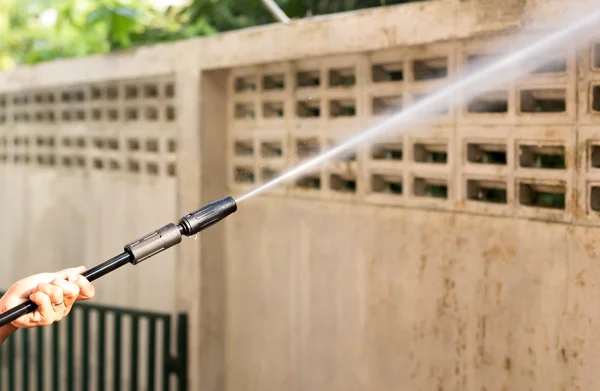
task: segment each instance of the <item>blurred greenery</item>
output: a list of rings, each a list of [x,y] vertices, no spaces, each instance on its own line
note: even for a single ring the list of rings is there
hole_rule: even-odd
[[[260,0],[191,0],[180,6],[157,7],[147,0],[0,0],[0,69],[6,69],[21,64],[34,64],[45,61],[110,52],[160,42],[165,42],[272,23],[276,21]],[[279,5],[289,17],[296,18],[409,2],[418,0],[278,0]]]

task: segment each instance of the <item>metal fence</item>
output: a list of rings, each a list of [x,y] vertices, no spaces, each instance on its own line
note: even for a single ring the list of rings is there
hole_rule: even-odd
[[[0,391],[42,391],[109,390],[172,390],[187,391],[187,315],[140,311],[132,309],[85,303],[77,303],[69,316],[62,321],[47,327],[19,330],[0,346]]]

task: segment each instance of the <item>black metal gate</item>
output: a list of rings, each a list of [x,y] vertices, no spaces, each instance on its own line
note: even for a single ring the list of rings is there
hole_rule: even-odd
[[[71,314],[63,320],[50,326],[31,329],[20,329],[0,345],[0,391],[126,391],[142,390],[187,391],[187,314],[176,315],[85,303],[77,303],[73,308]]]

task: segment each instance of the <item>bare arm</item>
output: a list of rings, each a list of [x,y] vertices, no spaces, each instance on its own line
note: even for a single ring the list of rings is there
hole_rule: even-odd
[[[5,340],[12,334],[17,330],[17,328],[11,324],[7,324],[7,325],[0,327],[0,344],[4,343]]]

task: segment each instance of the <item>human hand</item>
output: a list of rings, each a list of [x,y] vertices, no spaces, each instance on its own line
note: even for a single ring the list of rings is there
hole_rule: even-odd
[[[66,269],[55,273],[41,273],[24,278],[16,282],[0,299],[0,312],[4,312],[30,299],[38,306],[36,310],[21,317],[10,324],[17,328],[30,328],[40,326],[46,326],[59,321],[68,315],[75,302],[91,299],[95,293],[94,287],[86,278],[81,275],[87,268],[82,267]]]

